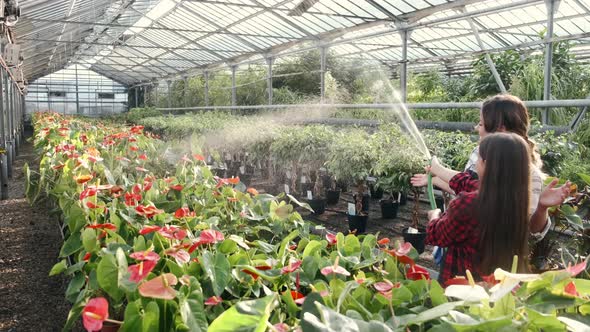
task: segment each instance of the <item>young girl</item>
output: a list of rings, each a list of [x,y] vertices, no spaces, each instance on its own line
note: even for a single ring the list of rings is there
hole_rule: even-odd
[[[509,133],[488,134],[480,143],[478,159],[475,168],[480,180],[476,180],[470,172],[456,173],[449,181],[450,187],[458,196],[450,202],[448,210],[443,214],[437,209],[429,212],[426,243],[448,248],[439,280],[444,284],[451,278],[457,275],[464,275],[467,268],[476,276],[489,275],[496,268],[510,269],[514,254],[519,257],[518,272],[525,272],[528,253],[529,215],[531,165],[529,146],[523,138],[518,135]],[[569,194],[569,182],[557,189],[555,179],[541,194],[536,208],[541,211],[545,211],[550,207],[561,203]],[[445,179],[445,174],[436,174],[437,169],[431,169],[432,173]]]
[[[530,122],[527,108],[519,98],[508,94],[500,94],[485,100],[480,111],[480,120],[475,128],[480,137],[480,141],[488,135],[497,132],[509,132],[517,134],[525,140],[529,149],[531,166],[530,171],[531,190],[529,215],[530,219],[530,230],[532,237],[536,240],[541,240],[550,228],[551,224],[546,211],[541,211],[536,209],[543,186],[544,175],[541,170],[541,161],[534,144],[528,137],[528,130]],[[433,184],[448,192],[454,191],[449,186],[449,179],[458,172],[444,168],[435,161],[432,166],[433,170],[442,175],[433,178]],[[478,159],[478,146],[473,150],[464,171],[470,171],[475,178],[478,174],[476,166]],[[412,185],[417,186],[426,186],[426,174],[416,174],[412,179]]]

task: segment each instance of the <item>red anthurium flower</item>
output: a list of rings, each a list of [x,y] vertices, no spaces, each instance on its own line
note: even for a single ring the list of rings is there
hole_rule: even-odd
[[[138,288],[140,294],[145,297],[168,300],[173,300],[176,296],[176,292],[171,286],[177,285],[178,281],[176,276],[170,273],[166,273],[148,281],[141,284]]]
[[[139,252],[135,252],[130,254],[130,257],[141,261],[158,261],[161,257],[156,253],[152,251],[141,251]]]
[[[379,243],[377,244],[382,245],[387,245],[390,241],[390,239],[388,238],[383,238],[377,242]]]
[[[148,234],[153,232],[158,231],[162,228],[161,227],[154,225],[147,225],[149,226],[144,226],[139,232],[139,234],[143,235]]]
[[[167,226],[166,226],[157,231],[164,237],[170,239],[175,239],[180,240],[184,239],[187,235],[187,232],[183,229],[179,227],[173,225]]]
[[[194,154],[193,156],[196,160],[201,161],[205,161],[205,157],[199,154]]]
[[[84,261],[88,262],[89,261],[91,257],[91,253],[89,252],[88,252],[84,255],[83,260]]]
[[[94,209],[105,208],[105,206],[98,205],[93,202],[89,201],[88,202],[87,200],[86,205],[89,209]]]
[[[93,176],[89,174],[85,175],[81,175],[74,177],[75,181],[79,184],[82,184],[87,182],[93,179]]]
[[[456,285],[470,285],[470,283],[468,279],[464,277],[460,276],[453,278],[446,281],[445,286]],[[494,276],[492,275],[491,275],[492,277]]]
[[[587,264],[587,260],[573,266],[569,265],[568,266],[566,269],[567,272],[573,277],[584,271],[585,271]]]
[[[147,217],[145,218],[150,218],[156,215],[163,213],[165,211],[156,208],[155,206],[150,204],[150,205],[145,206],[141,205],[136,206],[135,210],[137,214]]]
[[[142,198],[140,194],[125,193],[124,197],[125,199],[125,205],[128,206],[136,206],[138,203]]]
[[[337,243],[337,238],[336,234],[331,233],[327,233],[325,237],[328,242],[329,245],[336,245]]]
[[[247,274],[248,274],[253,277],[254,280],[257,280],[259,276],[257,273],[249,271],[249,270],[244,269],[241,271]],[[256,266],[255,269],[263,271],[265,270],[269,270],[273,267],[264,265],[265,266]]]
[[[579,297],[580,295],[577,290],[576,286],[573,281],[571,281],[565,286],[564,290],[565,294],[567,294],[575,297]]]
[[[208,306],[214,306],[222,302],[222,298],[218,296],[213,296],[204,301],[204,304]]]
[[[138,184],[137,184],[133,186],[132,189],[133,194],[139,195],[140,193],[141,195],[142,190],[141,186]]]
[[[196,215],[194,211],[190,211],[188,207],[183,207],[179,209],[174,213],[175,218],[180,219],[187,217],[195,217]]]
[[[116,225],[115,225],[111,223],[105,223],[103,224],[96,224],[88,225],[87,228],[96,229],[104,229],[115,230],[117,229]]]
[[[148,158],[146,154],[142,154],[138,156],[138,159],[143,160],[147,160]]]
[[[137,151],[140,149],[136,146],[130,146],[130,150],[133,151]]]
[[[117,194],[123,191],[123,188],[119,186],[114,186],[110,189],[110,193],[114,195],[115,194]]]
[[[128,271],[130,274],[130,280],[137,283],[142,280],[153,270],[157,263],[157,261],[151,260],[142,260],[138,264],[132,265],[128,267]]]
[[[137,139],[133,137],[131,137],[127,140],[130,142],[137,142]]]
[[[134,168],[137,169],[135,170],[142,172],[148,172],[150,171],[146,169],[138,166]]]
[[[135,134],[139,134],[144,130],[144,126],[140,125],[137,125],[132,127],[131,126],[130,131]]]
[[[390,249],[392,250],[383,249],[384,251],[393,256],[397,258],[399,262],[403,264],[407,264],[414,265],[414,261],[409,257],[406,255],[411,252],[412,246],[409,242],[407,242],[403,244],[397,249]]]
[[[174,181],[174,178],[173,178],[168,177],[163,179],[164,181],[165,182],[169,184]]]
[[[87,188],[95,190],[111,190],[114,186],[109,184],[106,184],[102,185],[88,185],[88,187]]]
[[[82,133],[79,137],[79,138],[85,145],[88,141],[88,139],[87,135],[83,134]]]
[[[58,165],[52,166],[53,171],[54,170],[58,170],[61,169],[65,167],[65,164],[61,163]]]
[[[248,188],[247,191],[249,193],[254,196],[259,195],[259,193],[256,189],[251,187],[252,188]]]
[[[296,260],[294,261],[289,261],[289,264],[281,269],[281,274],[285,274],[294,272],[295,271],[301,266],[302,262],[301,260]]]
[[[89,188],[83,190],[80,194],[80,200],[84,200],[85,198],[94,196],[97,194],[97,190],[89,187]]]
[[[218,231],[209,229],[201,232],[201,234],[191,246],[187,252],[191,253],[197,248],[202,245],[211,244],[213,244],[224,240],[224,237],[222,233]]]
[[[170,190],[171,189],[178,191],[182,191],[183,187],[184,188],[181,184],[176,184],[178,185],[174,185],[170,186]]]
[[[82,314],[83,324],[85,329],[90,332],[97,331],[101,331],[103,326],[103,322],[108,318],[108,301],[102,297],[90,299],[84,308]]]
[[[189,262],[190,260],[190,254],[186,251],[184,249],[180,249],[170,248],[171,249],[167,249],[164,253],[174,258],[179,265],[182,265]]]
[[[419,280],[423,279],[430,280],[430,276],[428,271],[424,268],[418,265],[413,265],[407,270],[406,275],[407,279],[414,280]]]
[[[228,179],[227,179],[230,185],[231,184],[235,185],[238,184],[240,182],[240,178],[238,177],[233,177]]]
[[[499,283],[498,279],[497,281],[494,274],[492,272],[492,274],[485,276],[481,276],[482,280],[489,285],[490,285],[490,287]],[[447,284],[448,286],[448,281]]]
[[[337,256],[334,265],[322,268],[321,273],[325,276],[327,276],[331,274],[338,274],[346,276],[350,276],[350,272],[338,265],[339,259]]]
[[[290,293],[291,296],[295,302],[295,303],[300,305],[303,304],[304,300],[305,300],[305,296],[301,293],[297,291],[291,290]]]
[[[116,159],[116,160],[120,161],[129,162],[131,161],[127,158],[122,156],[117,156]]]

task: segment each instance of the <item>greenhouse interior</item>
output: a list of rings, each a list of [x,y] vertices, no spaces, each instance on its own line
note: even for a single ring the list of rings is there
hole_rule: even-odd
[[[292,331],[590,331],[590,114],[590,0],[0,0],[0,274],[0,331]]]

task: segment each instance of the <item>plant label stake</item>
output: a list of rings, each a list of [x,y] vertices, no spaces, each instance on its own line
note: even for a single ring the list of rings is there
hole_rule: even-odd
[[[353,203],[348,203],[348,214],[352,216],[355,216],[356,214],[355,204]]]
[[[302,175],[304,176],[301,176],[301,183],[303,184],[307,183],[307,181],[306,176]]]
[[[308,200],[312,200],[313,199],[312,195],[312,191],[308,190],[307,193],[307,198]]]
[[[284,184],[284,190],[286,194],[289,194],[290,193],[289,188],[290,187],[286,184]]]
[[[241,166],[239,167],[240,173],[241,174],[245,174],[245,166]]]

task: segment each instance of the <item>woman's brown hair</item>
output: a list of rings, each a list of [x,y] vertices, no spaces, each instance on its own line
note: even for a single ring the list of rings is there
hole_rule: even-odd
[[[515,96],[508,94],[499,94],[485,100],[481,110],[484,123],[483,124],[486,132],[493,133],[498,131],[503,128],[505,131],[517,134],[525,140],[530,149],[532,164],[540,168],[541,161],[537,151],[535,143],[528,138],[528,130],[530,123],[528,111],[522,100]]]
[[[528,145],[521,136],[511,133],[496,133],[485,137],[480,144],[479,151],[481,160],[485,163],[484,175],[480,178],[477,208],[479,228],[479,265],[481,273],[490,274],[497,268],[510,269],[514,254],[519,256],[518,272],[525,272],[527,264],[525,260],[528,256],[529,210],[530,186],[530,153]]]

